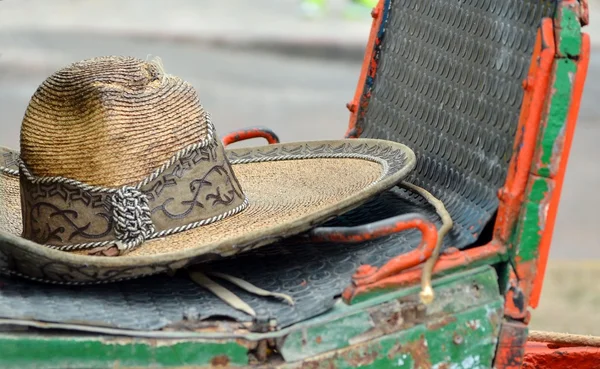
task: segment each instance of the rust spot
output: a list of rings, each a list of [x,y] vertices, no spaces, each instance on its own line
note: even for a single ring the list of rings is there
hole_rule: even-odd
[[[455,333],[453,337],[453,342],[457,345],[461,345],[464,341],[464,339],[460,334],[456,333]]]
[[[269,349],[267,340],[262,340],[260,341],[259,341],[256,349],[254,353],[258,361],[262,363],[266,361],[270,353],[270,349]]]
[[[378,352],[375,350],[363,353],[350,351],[344,355],[344,359],[350,366],[357,367],[366,366],[372,364],[378,357]]]
[[[468,327],[472,330],[476,330],[480,328],[481,326],[481,322],[478,320],[471,320],[466,323]]]
[[[460,252],[460,250],[454,247],[448,247],[443,253],[443,254],[448,255],[458,253]]]
[[[317,336],[315,340],[317,344],[321,344],[322,342],[322,338],[321,336]]]
[[[413,361],[413,369],[420,369],[431,368],[432,366],[430,359],[426,340],[424,336],[425,335],[421,335],[418,340],[404,344],[404,345],[398,343],[392,347],[388,353],[388,359],[393,360],[397,358],[401,355],[407,354],[411,356]]]
[[[301,366],[302,369],[318,369],[320,365],[319,361],[304,361]],[[320,362],[323,363],[323,362],[324,361]]]
[[[534,78],[530,77],[527,77],[526,79],[522,81],[522,86],[524,90],[531,90],[534,85],[535,85],[535,81]]]
[[[377,19],[379,17],[380,13],[379,9],[377,8],[376,8],[372,10],[371,15],[373,19]]]
[[[447,325],[456,321],[456,317],[455,317],[451,315],[447,315],[443,317],[427,324],[427,329],[432,331],[437,330]]]
[[[211,360],[211,365],[214,366],[222,366],[224,367],[228,365],[230,361],[229,358],[225,355],[220,355],[213,357]]]

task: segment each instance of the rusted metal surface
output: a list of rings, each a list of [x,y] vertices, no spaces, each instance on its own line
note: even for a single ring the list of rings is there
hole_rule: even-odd
[[[494,303],[476,306],[453,315],[455,320],[448,320],[446,325],[430,325],[419,323],[409,328],[357,343],[345,348],[333,351],[282,366],[282,368],[322,368],[393,367],[405,369],[428,368],[445,369],[456,368],[491,368],[496,339],[499,332],[498,321],[502,314],[502,302],[498,300]]]
[[[268,144],[276,144],[280,142],[279,137],[271,129],[264,127],[250,127],[243,129],[226,134],[222,139],[224,147],[233,143],[255,138],[263,138],[267,140]]]
[[[589,5],[588,0],[579,0],[580,4],[580,11],[579,15],[580,21],[582,26],[585,26],[589,24]]]
[[[505,293],[505,314],[510,318],[528,323],[530,315],[529,306],[529,297],[531,293],[531,282],[535,276],[536,266],[535,261],[524,261],[520,260],[515,265],[516,269],[511,269],[509,273],[508,287]]]
[[[404,357],[410,356],[413,360],[414,363],[413,368],[429,368],[432,366],[429,352],[428,344],[425,338],[425,335],[420,335],[417,340],[407,343],[403,345],[399,343],[395,345],[388,351],[387,355],[388,359],[392,360],[400,356],[400,361]]]
[[[405,332],[418,326],[426,332],[441,331],[458,324],[465,329],[459,333],[465,337],[480,331],[482,322],[481,317],[474,318],[459,324],[456,314],[469,310],[476,306],[482,306],[490,303],[502,305],[497,283],[497,275],[491,267],[482,267],[469,272],[458,273],[436,280],[435,290],[438,297],[431,305],[420,304],[417,286],[375,297],[351,306],[342,305],[344,310],[349,309],[355,313],[348,313],[327,322],[313,324],[301,329],[295,329],[283,339],[278,342],[278,350],[287,362],[310,359],[327,352],[333,352],[348,346],[354,347],[357,345],[401,332]],[[494,328],[498,326],[499,318],[492,314],[485,317]],[[336,316],[335,310],[331,315]]]
[[[532,342],[528,342],[525,348],[525,353],[523,363],[521,369],[600,369],[600,348],[594,347],[550,347],[551,345],[543,343]]]
[[[581,35],[581,6],[579,0],[561,0],[558,5],[556,14],[554,21],[556,51],[559,58],[572,58],[580,55],[582,42]]]
[[[527,339],[527,326],[520,322],[510,322],[505,320],[502,324],[498,341],[494,363],[494,369],[520,369],[523,361],[524,349]]]

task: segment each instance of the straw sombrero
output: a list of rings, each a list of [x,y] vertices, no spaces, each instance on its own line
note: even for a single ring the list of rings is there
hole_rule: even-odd
[[[415,154],[404,145],[387,141],[363,139],[287,143],[267,146],[225,150],[206,111],[202,107],[193,86],[177,77],[165,74],[160,64],[127,57],[101,57],[75,63],[51,75],[33,95],[22,122],[20,154],[7,149],[0,149],[0,271],[33,279],[63,283],[92,283],[114,281],[176,270],[193,263],[198,263],[252,249],[307,230],[355,207],[396,184],[412,170],[415,164]]]

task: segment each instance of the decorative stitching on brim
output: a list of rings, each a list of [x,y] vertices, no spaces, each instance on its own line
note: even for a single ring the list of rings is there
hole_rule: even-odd
[[[321,146],[310,146],[293,144],[283,145],[273,145],[257,150],[251,148],[246,150],[235,150],[227,154],[230,163],[238,163],[238,164],[302,158],[338,158],[351,157],[364,159],[376,162],[389,164],[389,171],[398,170],[407,165],[405,151],[384,146],[372,145],[368,143],[355,144],[353,140],[349,140],[344,143],[333,144],[328,142],[322,142]],[[18,276],[34,281],[43,282],[59,285],[90,285],[110,283],[134,279],[165,272],[169,270],[181,269],[183,265],[177,266],[173,269],[167,263],[159,265],[162,267],[148,272],[141,271],[136,275],[120,277],[113,275],[107,279],[81,280],[74,281],[61,278],[31,277],[27,274],[23,274],[11,268],[0,268],[0,273]]]
[[[70,281],[68,282],[34,277],[6,268],[0,268],[0,274],[8,276],[14,276],[35,282],[36,282],[54,285],[68,285],[72,286],[83,285],[98,285],[114,283],[130,280],[142,278],[147,276],[151,276],[157,273],[151,273],[143,274],[127,277],[119,278],[111,280],[87,281]]]
[[[377,157],[365,154],[347,153],[327,153],[325,154],[290,155],[283,155],[271,157],[265,157],[246,159],[236,159],[230,160],[230,164],[245,164],[262,162],[266,162],[288,160],[326,159],[328,158],[351,159],[359,159],[371,161],[379,164],[383,167],[382,173],[379,178],[371,183],[367,188],[376,184],[389,173],[389,164],[387,161]]]
[[[19,160],[18,159],[18,154],[15,158],[15,154],[11,151],[2,153],[3,149],[0,147],[0,153],[6,158],[0,161],[0,173],[7,174],[13,176],[18,176],[19,174],[18,164]],[[17,166],[16,170],[11,168],[12,165]],[[8,156],[11,159],[6,159]]]
[[[15,169],[11,169],[1,166],[0,167],[0,172],[11,175],[16,176],[20,175],[19,174],[19,170]]]
[[[239,206],[217,215],[184,225],[156,232],[151,224],[144,226],[139,222],[129,221],[129,232],[120,232],[124,234],[136,234],[130,239],[121,240],[118,235],[116,240],[108,240],[60,245],[43,244],[44,246],[62,251],[72,251],[99,248],[115,244],[120,253],[128,252],[142,245],[145,241],[160,238],[213,223],[242,212],[249,206],[249,199],[244,195],[243,201]],[[387,161],[373,155],[354,153],[332,152],[322,153],[288,154],[269,157],[242,158],[229,160],[231,164],[244,164],[273,161],[342,158],[368,160],[378,164],[383,168],[380,176],[365,188],[374,186],[389,173],[389,165]],[[21,161],[20,166],[27,179],[33,183],[66,183],[72,186],[91,192],[100,192],[109,193],[116,196],[122,189],[100,187],[87,185],[80,182],[60,177],[35,177],[30,173],[25,164]],[[145,179],[131,189],[136,191],[159,176],[171,165],[184,155],[189,154],[191,150],[206,146],[215,140],[214,130],[207,112],[207,121],[209,125],[209,134],[206,140],[181,150],[167,162]],[[121,228],[126,229],[125,224],[127,219],[122,217],[116,220]],[[131,214],[146,214],[141,209],[130,209]],[[145,200],[143,194],[141,199],[133,202],[142,204]]]

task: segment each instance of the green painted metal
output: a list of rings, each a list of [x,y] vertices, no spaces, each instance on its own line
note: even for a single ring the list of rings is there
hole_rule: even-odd
[[[565,57],[574,57],[580,54],[582,45],[581,32],[581,25],[579,19],[578,11],[579,4],[572,4],[575,6],[569,6],[561,3],[561,12],[557,29],[557,33],[558,37],[557,42],[557,50],[560,56]]]
[[[313,369],[326,368],[389,368],[416,369],[434,368],[438,369],[449,368],[463,369],[470,368],[491,368],[503,313],[503,299],[498,295],[496,300],[482,306],[478,306],[429,324],[422,324],[372,340],[296,363],[283,364],[280,368],[309,368]]]
[[[450,277],[436,280],[434,284],[436,298],[432,304],[426,307],[418,302],[418,287],[416,286],[405,290],[403,294],[388,294],[386,301],[369,308],[364,307],[357,311],[326,323],[313,325],[290,333],[284,340],[279,350],[286,361],[295,361],[313,357],[328,351],[343,348],[363,340],[375,338],[395,331],[404,329],[418,321],[424,322],[429,320],[452,319],[453,315],[473,307],[488,304],[497,300],[500,294],[498,286],[498,278],[496,272],[488,266],[469,271],[455,274]],[[418,311],[420,307],[425,310]]]
[[[545,117],[540,128],[535,156],[532,168],[521,217],[512,238],[516,251],[516,259],[520,262],[526,262],[534,260],[538,257],[541,236],[545,227],[546,215],[545,209],[554,188],[553,178],[560,162],[566,122],[571,100],[573,81],[577,66],[575,61],[569,57],[563,57],[557,56],[554,63],[552,82],[548,97],[549,102]],[[557,47],[559,54],[572,56],[579,55],[581,48],[581,28],[576,9],[566,4],[560,4],[557,20],[560,26],[557,30]]]
[[[499,279],[491,265],[507,261],[507,255],[498,255],[474,265],[463,265],[435,277],[436,301],[425,309],[417,302],[419,286],[412,286],[393,291],[383,290],[362,296],[349,306],[339,302],[330,312],[277,332],[222,338],[185,338],[177,339],[155,338],[129,338],[104,335],[47,334],[22,332],[0,334],[0,368],[12,369],[51,368],[181,368],[217,366],[246,366],[261,367],[252,356],[258,342],[273,341],[277,354],[262,366],[289,368],[347,368],[351,367],[382,368],[386,367],[409,368],[491,368],[503,315],[504,302],[499,290]],[[522,214],[512,238],[519,263],[537,259],[545,218],[544,205],[553,189],[553,177],[558,164],[576,65],[573,58],[581,53],[581,32],[576,8],[562,4],[557,20],[557,55],[548,108],[540,133],[537,147],[539,160],[533,165]]]
[[[445,332],[451,329],[463,335],[464,343],[458,346],[466,352],[479,352],[486,346],[492,351],[491,341],[484,345],[485,340],[471,346],[471,339],[480,338],[480,333],[484,331],[490,334],[489,341],[494,336],[498,319],[471,312],[469,324],[461,321],[456,315],[477,307],[488,313],[502,305],[497,276],[492,266],[485,266],[437,279],[434,284],[437,297],[436,302],[420,313],[415,312],[418,307],[418,286],[413,286],[351,306],[340,303],[328,313],[286,330],[264,334],[252,334],[253,342],[246,339],[234,338],[218,340],[194,339],[135,338],[98,335],[11,333],[0,334],[0,368],[12,369],[47,368],[170,368],[197,367],[215,365],[242,366],[251,363],[249,357],[260,340],[273,339],[276,343],[276,348],[287,362],[299,362],[325,353],[369,343],[393,333],[404,332]],[[410,346],[413,333],[407,333],[403,342]],[[438,342],[434,334],[426,333],[428,342]],[[473,332],[461,326],[463,324],[476,328]],[[448,354],[452,358],[459,354],[450,350]],[[395,318],[396,326],[390,323]],[[480,352],[480,357],[487,357]]]
[[[436,273],[432,282],[435,285],[436,280],[440,278],[453,275],[457,273],[464,272],[484,266],[496,265],[507,261],[510,256],[506,253],[493,254],[488,258],[484,258],[472,261],[468,264],[460,265],[454,268],[450,268],[437,273]],[[352,304],[357,304],[380,296],[384,296],[393,291],[397,291],[397,288],[385,289],[387,288],[381,288],[368,293],[361,294],[353,299]]]
[[[545,124],[542,128],[540,140],[538,146],[541,153],[539,162],[534,164],[534,174],[548,178],[553,178],[558,168],[563,135],[571,100],[572,88],[572,82],[577,68],[577,64],[573,59],[556,59],[555,70],[555,77],[552,92],[550,105]]]
[[[538,255],[538,248],[540,243],[541,237],[545,222],[545,215],[541,209],[543,203],[548,201],[549,191],[553,186],[553,181],[544,177],[531,176],[531,183],[529,191],[529,197],[524,206],[524,213],[520,220],[519,248],[517,254],[520,262],[534,260]]]
[[[157,340],[108,337],[80,337],[74,336],[25,334],[0,335],[0,367],[4,369],[53,369],[82,368],[92,369],[107,368],[178,368],[194,366],[207,366],[213,364],[226,364],[230,366],[242,366],[248,364],[247,348],[234,342],[218,342],[174,340]]]
[[[284,343],[280,350],[282,355],[286,361],[294,361],[306,358],[325,352],[341,348],[348,346],[353,337],[356,337],[367,332],[374,327],[370,314],[366,311],[361,311],[347,316],[342,317],[332,322],[323,325],[319,325],[295,331],[285,338]]]

